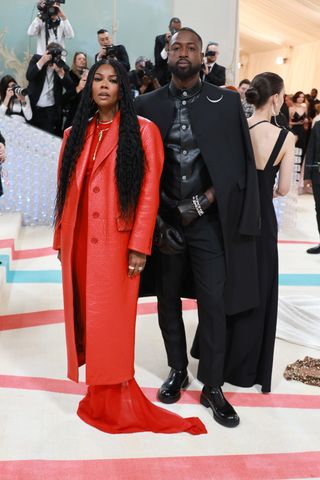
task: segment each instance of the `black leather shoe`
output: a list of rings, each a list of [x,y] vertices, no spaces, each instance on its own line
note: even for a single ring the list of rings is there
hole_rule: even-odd
[[[240,421],[239,417],[230,403],[226,400],[220,387],[212,387],[204,386],[201,395],[200,399],[200,403],[206,407],[212,409],[214,419],[220,424],[226,427],[236,427]]]
[[[181,394],[181,390],[186,388],[189,384],[188,374],[186,369],[180,370],[171,369],[168,377],[162,385],[158,391],[157,397],[160,402],[164,403],[169,404],[177,402],[180,398]]]
[[[313,247],[312,247],[306,250],[306,253],[313,254],[320,254],[320,245],[317,246]]]

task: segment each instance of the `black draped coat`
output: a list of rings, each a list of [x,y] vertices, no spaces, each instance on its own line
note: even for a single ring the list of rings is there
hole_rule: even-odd
[[[199,99],[189,106],[191,125],[214,188],[223,235],[227,274],[225,289],[225,301],[226,313],[230,315],[255,307],[259,302],[255,237],[260,233],[260,209],[256,168],[247,124],[238,93],[223,89],[204,82]],[[174,111],[174,103],[170,97],[168,85],[159,90],[137,97],[135,103],[138,114],[151,120],[159,126],[163,141],[173,121]],[[155,295],[154,253],[147,263],[147,267],[142,275],[140,296]],[[191,269],[181,290],[181,297],[196,298],[194,288]]]

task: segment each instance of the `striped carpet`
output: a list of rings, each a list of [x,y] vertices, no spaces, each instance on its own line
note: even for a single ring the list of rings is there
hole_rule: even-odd
[[[320,478],[320,388],[284,380],[283,373],[286,365],[307,355],[319,358],[320,351],[277,339],[274,365],[273,390],[269,395],[260,394],[257,388],[243,389],[226,384],[224,389],[228,398],[237,409],[241,419],[240,427],[230,430],[222,427],[213,421],[210,411],[199,405],[200,384],[196,379],[197,362],[190,358],[190,373],[193,380],[178,404],[167,406],[170,410],[185,416],[199,416],[208,429],[208,435],[193,437],[187,434],[171,435],[144,433],[112,436],[93,429],[82,422],[75,414],[78,402],[85,391],[85,383],[74,384],[66,379],[66,366],[60,269],[54,253],[50,248],[52,231],[43,227],[31,228],[19,228],[19,215],[0,216],[0,359],[0,480],[66,479],[85,480],[149,480],[274,479],[293,479]],[[317,242],[317,237],[311,196],[304,196],[299,199],[298,225],[295,230],[282,235],[279,242],[281,295],[307,295],[319,299],[320,287],[320,258],[304,254],[307,247]],[[155,298],[139,303],[137,326],[136,357],[136,378],[148,398],[156,402],[156,391],[168,372],[163,344],[157,323]],[[187,299],[183,305],[189,346],[197,324],[196,303]]]

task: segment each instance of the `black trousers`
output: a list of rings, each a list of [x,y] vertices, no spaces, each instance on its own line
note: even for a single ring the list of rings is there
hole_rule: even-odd
[[[315,204],[316,215],[317,223],[319,233],[320,235],[320,184],[318,183],[314,183],[312,180],[312,185],[313,193]]]
[[[219,386],[223,384],[223,376],[226,336],[226,323],[224,305],[225,263],[221,229],[217,212],[212,212],[200,217],[187,227],[181,228],[184,234],[187,246],[186,253],[177,255],[170,255],[158,254],[156,270],[156,286],[158,301],[158,316],[167,354],[169,367],[180,370],[186,368],[188,364],[185,330],[182,315],[182,308],[180,294],[187,266],[191,264],[198,306],[199,328],[199,357],[198,379],[206,385]]]
[[[58,120],[58,114],[56,106],[44,107],[39,107],[35,106],[37,107],[33,107],[33,115],[30,123],[34,126],[48,132],[52,134],[61,136],[61,126]]]

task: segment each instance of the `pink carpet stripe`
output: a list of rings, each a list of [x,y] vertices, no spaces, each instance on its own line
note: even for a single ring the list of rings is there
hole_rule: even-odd
[[[33,258],[42,257],[52,255],[56,255],[57,252],[50,247],[40,248],[34,249],[16,250],[14,244],[14,239],[0,239],[0,248],[11,248],[11,256],[12,260],[26,259]]]
[[[0,331],[39,326],[60,323],[64,321],[63,310],[52,310],[48,311],[32,312],[28,313],[5,315],[0,315]],[[149,303],[144,303],[138,304],[138,315],[157,314],[157,302],[151,302]],[[183,300],[183,310],[195,310],[198,308],[195,300]]]
[[[225,392],[227,399],[235,406],[248,407],[285,408],[308,409],[320,409],[320,395],[270,394],[266,395],[259,393]],[[86,391],[86,387],[84,383],[80,382],[79,384],[66,380],[37,377],[30,377],[6,375],[0,375],[0,388],[7,388],[38,391],[45,391],[66,394],[83,395]],[[196,390],[188,390],[183,393],[179,403],[188,405],[195,404],[199,404],[200,391]],[[144,394],[152,401],[156,401],[157,388],[146,387],[142,387]]]
[[[64,314],[63,310],[52,310],[48,311],[44,311],[27,313],[20,314],[4,315],[0,316],[0,331],[30,327],[61,323],[64,321]]]
[[[320,476],[320,452],[315,451],[291,453],[211,456],[158,458],[143,458],[92,460],[57,461],[47,460],[32,460],[0,461],[0,468],[1,480],[21,479],[26,480],[42,479],[51,480],[86,480],[90,479],[99,480],[164,480],[175,480],[179,478],[185,480],[268,480],[314,478]]]
[[[319,241],[301,241],[283,240],[278,240],[278,243],[283,244],[299,244],[303,245],[314,244],[319,244]]]

